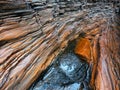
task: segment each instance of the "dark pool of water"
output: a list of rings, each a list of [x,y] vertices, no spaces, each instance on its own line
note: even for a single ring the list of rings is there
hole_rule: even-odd
[[[57,59],[43,72],[37,80],[30,88],[30,90],[84,90],[82,89],[86,90],[89,90],[90,71],[88,63],[87,63],[82,60],[78,56],[74,54],[73,50],[75,45],[75,42],[70,43],[69,45],[63,53],[59,55]]]

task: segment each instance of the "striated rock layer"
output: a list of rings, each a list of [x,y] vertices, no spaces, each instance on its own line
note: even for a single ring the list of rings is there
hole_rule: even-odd
[[[81,10],[74,11],[72,12],[66,13],[62,16],[54,17],[53,12],[53,8],[47,7],[43,7],[42,9],[35,5],[35,8],[27,7],[23,0],[19,1],[13,0],[1,0],[0,5],[2,5],[0,12],[0,90],[27,90],[32,84],[39,76],[55,59],[69,44],[67,43],[80,37],[84,38],[89,39],[90,45],[88,54],[81,50],[85,47],[79,49],[80,53],[80,58],[82,52],[82,55],[87,61],[91,67],[92,71],[91,79],[90,83],[91,87],[97,90],[120,90],[120,61],[119,63],[120,57],[120,52],[119,54],[120,47],[119,22],[119,10],[115,11],[118,13],[117,16],[114,16],[113,9],[111,5],[98,3],[98,5],[93,7]]]
[[[119,53],[120,47],[120,26],[119,28],[120,24],[119,19],[120,17],[118,16],[116,16],[115,21],[111,21],[111,23],[109,20],[109,23],[106,23],[108,27],[107,27],[104,29],[102,31],[99,42],[100,46],[100,55],[98,61],[97,71],[96,84],[96,90],[119,90],[120,88],[120,60],[119,62],[120,58],[120,51]]]

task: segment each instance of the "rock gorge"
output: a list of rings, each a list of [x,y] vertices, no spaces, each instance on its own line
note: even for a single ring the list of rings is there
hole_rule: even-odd
[[[47,75],[45,70],[49,70],[51,67],[53,68],[59,60],[58,58],[62,55],[67,54],[64,52],[74,53],[81,60],[86,64],[81,66],[78,72],[75,72],[74,76],[78,73],[78,77],[83,70],[87,71],[83,68],[87,68],[86,63],[91,72],[90,73],[88,84],[84,84],[84,86],[88,86],[91,88],[86,88],[85,90],[120,90],[120,1],[118,0],[1,0],[0,5],[1,9],[0,10],[0,90],[35,90],[31,88],[36,85],[35,83],[40,82],[40,78]],[[60,86],[50,89],[53,90],[84,90],[84,88],[77,85],[78,88],[74,88],[74,85],[68,88],[65,84],[64,87]],[[72,68],[77,70],[77,66],[76,63]],[[70,75],[65,71],[69,78],[74,78]],[[70,57],[76,60],[76,56],[74,58],[68,55],[68,61]],[[64,65],[70,65],[74,64],[70,62]],[[61,78],[64,80],[60,82],[68,81],[67,79]],[[62,67],[63,71],[68,69]],[[75,82],[78,81],[75,79],[71,79]],[[60,78],[61,73],[57,74]],[[83,80],[79,80],[80,83]],[[49,90],[48,88],[43,90]],[[83,79],[86,80],[87,77]],[[41,90],[40,88],[36,90]],[[68,66],[64,66],[68,68]]]

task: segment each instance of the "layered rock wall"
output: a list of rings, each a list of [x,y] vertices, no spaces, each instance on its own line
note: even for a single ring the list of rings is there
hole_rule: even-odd
[[[0,3],[1,8],[0,13],[0,90],[27,90],[31,85],[39,76],[52,62],[57,57],[59,53],[63,52],[66,47],[68,46],[68,42],[80,37],[86,38],[87,40],[89,39],[91,47],[90,56],[90,60],[86,59],[92,67],[91,85],[94,89],[99,90],[119,90],[119,82],[120,84],[119,75],[120,77],[119,49],[120,44],[119,41],[119,16],[114,16],[114,10],[111,4],[100,3],[96,4],[90,8],[86,8],[82,10],[78,9],[74,11],[70,9],[72,7],[65,7],[63,10],[69,9],[67,14],[66,12],[62,15],[57,14],[57,17],[54,17],[54,13],[53,4],[49,4],[38,2],[30,2],[11,0],[1,0]],[[115,22],[113,17],[116,17]],[[61,10],[63,9],[57,8]],[[119,9],[117,12],[119,13]],[[59,4],[61,3],[56,3]]]

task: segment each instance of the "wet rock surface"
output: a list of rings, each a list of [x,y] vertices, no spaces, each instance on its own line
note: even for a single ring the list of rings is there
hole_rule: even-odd
[[[119,88],[120,78],[119,80],[120,73],[119,69],[120,63],[119,64],[120,56],[119,50],[120,46],[119,40],[120,42],[119,35],[120,37],[119,30],[120,32],[119,24],[120,20],[119,19],[119,15],[120,11],[113,4],[107,3],[89,3],[83,4],[83,10],[79,9],[76,11],[71,10],[69,5],[64,7],[64,3],[60,4],[57,11],[58,15],[57,17],[53,17],[54,13],[53,5],[56,3],[51,3],[51,6],[44,3],[34,2],[31,3],[27,2],[27,3],[22,0],[0,0],[0,4],[1,8],[0,13],[0,90],[28,90],[31,84],[35,82],[35,81],[41,73],[41,72],[45,70],[60,53],[68,46],[68,42],[84,35],[86,35],[85,37],[89,39],[91,44],[91,54],[90,61],[92,65],[91,85],[96,88],[95,90],[109,90],[113,89],[116,90],[120,90]],[[89,80],[89,74],[86,78],[82,77],[75,77],[80,80],[75,81],[74,74],[70,74],[71,72],[75,74],[74,69],[80,70],[75,67],[69,70],[69,65],[71,65],[71,62],[64,66],[68,68],[63,68],[63,63],[57,62],[51,65],[46,72],[47,76],[43,74],[39,80],[41,82],[34,87],[44,86],[41,88],[50,86],[48,90],[56,88],[56,89],[60,90],[64,88],[64,90],[68,90],[81,89],[89,85],[86,85],[88,81],[83,83],[83,81]],[[63,15],[59,15],[62,11],[66,10]],[[54,79],[52,77],[58,75],[58,77]],[[114,16],[114,11],[116,12],[117,16]],[[52,78],[47,80],[48,76]],[[33,1],[41,1],[39,0],[30,0]],[[45,83],[45,81],[50,83],[51,84]],[[54,74],[53,71],[57,71]],[[63,82],[65,78],[66,82]],[[66,56],[70,56],[65,54]],[[97,75],[97,79],[95,78]],[[62,79],[58,79],[62,77]],[[52,72],[49,74],[47,73]],[[46,0],[41,0],[44,1]],[[119,0],[114,0],[117,1]],[[89,73],[89,69],[88,72]]]
[[[74,49],[76,45],[76,40],[75,40],[71,42],[70,41],[68,47],[60,54],[58,56],[45,71],[43,71],[35,83],[33,83],[33,84],[30,88],[30,90],[85,90],[83,89],[87,90],[90,90],[90,85],[89,87],[90,83],[91,73],[91,68],[90,68],[88,63],[82,60],[79,56],[74,53]]]
[[[43,78],[38,81],[30,90],[77,90],[81,88],[82,90],[86,89],[84,90],[89,90],[89,86],[90,74],[90,70],[88,64],[84,62],[78,57],[73,53],[67,53],[62,55],[50,66],[50,67],[45,73],[43,76]]]

